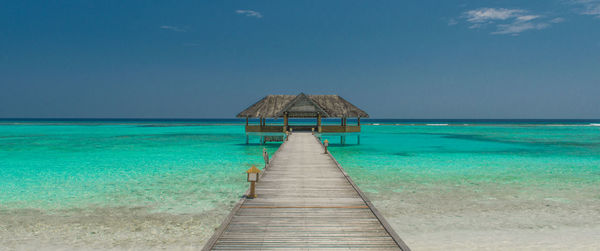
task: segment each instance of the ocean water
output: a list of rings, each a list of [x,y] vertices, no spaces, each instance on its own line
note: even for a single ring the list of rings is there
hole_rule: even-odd
[[[15,248],[32,244],[33,239],[41,245],[56,245],[106,247],[162,247],[203,245],[247,188],[244,171],[252,165],[263,166],[261,153],[264,146],[272,155],[279,144],[259,145],[256,137],[247,146],[242,120],[151,121],[117,120],[45,120],[13,121],[0,121],[0,245]],[[427,245],[425,236],[438,233],[462,231],[549,229],[566,227],[593,228],[600,226],[600,128],[597,121],[434,121],[364,120],[359,145],[355,134],[346,136],[346,145],[340,145],[340,135],[321,135],[332,143],[330,151],[411,246]]]
[[[94,207],[146,207],[152,210],[176,213],[210,210],[221,201],[236,200],[246,187],[243,181],[244,173],[252,164],[261,165],[263,145],[245,145],[244,127],[228,125],[211,126],[199,125],[149,123],[139,124],[41,124],[34,123],[22,125],[0,125],[0,207],[5,208],[27,208],[47,210]],[[276,150],[277,145],[265,145],[272,152]]]

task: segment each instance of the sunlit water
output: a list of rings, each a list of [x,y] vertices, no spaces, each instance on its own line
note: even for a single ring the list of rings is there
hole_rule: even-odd
[[[230,121],[162,122],[143,121],[133,122],[30,122],[0,122],[0,243],[10,247],[26,245],[57,245],[109,247],[173,246],[190,247],[201,245],[212,233],[247,188],[244,173],[252,164],[263,167],[261,151],[265,146],[271,154],[278,148],[277,144],[258,145],[256,137],[246,146],[243,123]],[[600,127],[584,123],[561,125],[522,123],[477,123],[466,126],[461,123],[452,123],[448,126],[430,125],[390,125],[389,121],[369,121],[378,125],[364,125],[359,146],[354,135],[347,136],[345,145],[339,145],[339,136],[322,136],[332,142],[331,151],[352,177],[374,202],[409,244],[420,246],[423,236],[455,231],[546,229],[569,227],[600,227]]]

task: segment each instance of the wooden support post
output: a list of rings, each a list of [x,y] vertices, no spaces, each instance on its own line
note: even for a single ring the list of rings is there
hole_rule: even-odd
[[[246,126],[250,125],[249,124],[249,119],[250,118],[246,117]]]
[[[288,129],[288,114],[286,111],[284,114],[284,125],[283,130],[285,133]]]
[[[357,144],[360,145],[360,134],[357,134]]]
[[[257,182],[252,181],[250,185],[250,192],[249,196],[250,198],[254,198],[258,197],[256,195],[255,189],[256,185],[254,184]]]
[[[358,117],[357,120],[357,124],[360,128],[360,117]]]
[[[246,136],[246,144],[249,144],[249,137],[247,133]]]
[[[269,163],[269,156],[267,150],[266,152],[266,148],[263,148],[263,157],[265,164],[265,170],[268,167]]]
[[[321,132],[321,114],[319,113],[317,117],[317,130],[320,134]]]

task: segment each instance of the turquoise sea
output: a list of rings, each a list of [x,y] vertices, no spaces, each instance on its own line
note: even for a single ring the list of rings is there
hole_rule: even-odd
[[[127,231],[167,231],[159,238],[164,244],[184,240],[200,244],[206,240],[247,188],[244,171],[252,165],[263,168],[261,152],[264,146],[272,155],[279,144],[259,145],[256,137],[247,146],[242,120],[0,120],[0,244],[17,246],[28,240],[36,227],[61,231],[60,238],[47,233],[47,242],[65,240],[72,244],[82,240],[96,240],[89,233],[103,233],[106,238]],[[346,145],[341,145],[338,135],[321,135],[332,143],[331,152],[390,221],[401,235],[418,236],[423,233],[446,230],[543,228],[551,226],[600,226],[600,121],[442,121],[364,120],[359,146],[354,135],[347,136]],[[72,230],[73,225],[63,226],[59,217],[75,217],[88,227],[81,231]],[[140,242],[152,242],[154,238],[142,235],[130,236],[127,242],[112,241],[117,246]],[[93,212],[104,212],[103,216],[121,219],[114,222],[91,219]],[[201,233],[193,237],[181,237],[192,230]],[[468,224],[458,219],[466,217],[475,220]],[[140,218],[159,223],[138,222]],[[419,242],[417,237],[406,242]],[[40,220],[55,217],[52,221]],[[190,217],[191,224],[183,218]]]

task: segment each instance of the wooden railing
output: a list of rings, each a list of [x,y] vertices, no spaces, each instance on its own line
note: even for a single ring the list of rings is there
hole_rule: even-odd
[[[283,132],[283,126],[265,126],[253,125],[249,125],[247,126],[246,127],[246,132]]]
[[[327,126],[321,126],[321,132],[326,133],[333,133],[352,132],[360,132],[360,126],[333,126],[329,125]]]
[[[330,125],[326,125],[321,127],[321,132],[326,133],[334,133],[355,132],[361,132],[360,126],[344,126]],[[258,125],[247,125],[246,128],[246,132],[283,132],[283,126],[275,125],[260,126]],[[309,132],[311,128],[315,128],[315,131],[319,131],[316,126],[307,126],[303,125],[299,126],[291,126],[296,131],[304,130]]]

